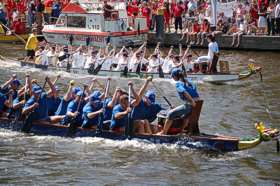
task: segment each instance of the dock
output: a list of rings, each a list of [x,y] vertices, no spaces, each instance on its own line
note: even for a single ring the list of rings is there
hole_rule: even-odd
[[[219,45],[220,48],[223,49],[230,50],[228,49],[239,50],[244,50],[265,51],[280,51],[280,36],[275,36],[253,35],[244,35],[241,37],[240,46],[238,47],[233,47],[231,46],[232,42],[232,36],[228,35],[221,35],[221,34],[215,36],[216,40]],[[160,43],[161,41],[163,46],[172,46],[170,45],[176,46],[181,43],[183,46],[187,46],[186,39],[180,40],[182,35],[181,34],[171,33],[165,33],[163,38],[157,38],[155,32],[150,32],[148,35],[148,44],[151,45],[156,45],[156,43],[160,41]],[[197,45],[196,44],[192,45],[193,47],[202,48],[207,48],[208,44],[206,40],[203,46]]]

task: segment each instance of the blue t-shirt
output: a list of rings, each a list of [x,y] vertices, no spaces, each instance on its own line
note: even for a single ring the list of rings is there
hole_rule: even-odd
[[[0,92],[0,111],[2,111],[4,107],[5,101],[7,100],[7,96],[3,94]]]
[[[56,116],[66,115],[68,105],[71,101],[72,100],[66,101],[62,98],[58,107],[55,113]]]
[[[77,111],[80,113],[82,113],[84,105],[85,105],[85,101],[82,101],[80,104],[79,110],[78,111],[78,106],[79,102],[77,102],[74,100],[73,100],[68,104],[67,108],[67,112],[73,112],[73,113]]]
[[[87,115],[90,113],[95,112],[101,109],[102,107],[102,102],[100,102],[95,105],[92,105],[90,102],[86,104],[83,109],[83,116],[82,114],[83,122],[82,127],[87,127],[94,126],[98,124],[99,116],[98,114],[96,117],[90,119]]]
[[[115,116],[116,114],[120,112],[124,112],[125,110],[124,111],[120,104],[119,104],[115,106],[114,107],[112,113],[112,118],[111,122],[110,129],[113,129],[117,127],[125,127],[127,125],[128,121],[128,115],[126,115],[120,119],[116,119]]]
[[[185,101],[187,100],[184,95],[185,91],[186,92],[193,98],[196,98],[200,96],[198,95],[196,87],[194,84],[190,83],[190,85],[186,85],[185,83],[181,81],[177,81],[176,84],[176,89],[178,93],[181,100]]]
[[[112,100],[112,98],[109,98],[105,99],[105,106],[106,104],[105,108],[104,117],[104,121],[109,120],[111,120],[112,116],[112,114],[113,108],[109,108],[108,105]]]
[[[55,17],[59,17],[60,13],[60,7],[59,3],[54,3],[52,7],[52,16]]]
[[[8,94],[8,93],[10,89],[10,87],[5,87],[7,88],[0,89],[0,92],[4,94]],[[13,91],[13,97],[12,95],[13,99],[13,100],[17,98],[18,94],[18,92],[17,91]]]
[[[47,99],[47,95],[46,93],[42,93],[40,98],[39,99],[38,104],[39,102],[39,106],[34,110],[35,114],[34,113],[35,117],[34,119],[36,120],[45,119],[48,117],[48,108]],[[32,96],[25,104],[23,109],[26,109],[32,105],[36,102],[36,100],[34,96]]]
[[[149,105],[145,104],[143,100],[141,100],[139,104],[135,107],[132,113],[132,116],[133,120],[142,120],[146,119],[150,122],[154,121],[157,117],[158,111],[159,113],[161,109],[162,111],[162,107],[157,103],[152,103]]]
[[[53,97],[47,97],[48,110],[49,114],[50,115],[54,115],[60,105],[61,101],[61,99],[64,99],[59,97],[55,97],[51,96]]]

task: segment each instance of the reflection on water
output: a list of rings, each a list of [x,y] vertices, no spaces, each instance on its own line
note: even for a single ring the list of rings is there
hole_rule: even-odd
[[[32,184],[49,185],[139,185],[185,185],[189,184],[200,185],[269,185],[280,183],[280,170],[279,155],[275,151],[275,143],[270,142],[248,151],[222,154],[182,148],[175,145],[156,145],[137,140],[120,142],[98,138],[87,138],[67,139],[58,137],[38,136],[30,136],[6,130],[0,129],[0,183],[5,184],[30,185]],[[200,94],[204,101],[200,122],[201,131],[214,134],[216,133],[243,137],[257,135],[253,125],[255,121],[264,121],[268,126],[280,128],[279,124],[280,118],[280,106],[279,102],[280,90],[279,82],[280,76],[278,72],[280,54],[268,52],[238,52],[224,51],[222,57],[231,62],[230,66],[233,71],[239,71],[252,61],[263,67],[264,80],[261,84],[258,76],[254,76],[250,79],[221,86],[206,84],[198,85]],[[23,68],[12,62],[0,63],[1,82],[7,79],[9,74],[16,73],[23,79],[25,72],[30,71],[34,77],[40,80],[46,75],[53,77],[57,74],[49,72],[44,72],[34,69]],[[167,81],[156,80],[156,83],[173,104],[179,104],[174,86]],[[65,88],[69,79],[74,79],[79,83],[89,82],[92,76],[86,75],[73,75],[64,72],[59,85]],[[21,56],[25,52],[19,52],[20,46],[1,46],[0,55]],[[113,79],[111,90],[116,86],[127,88],[127,79]],[[143,81],[138,80],[134,82],[138,88]],[[157,99],[165,106],[164,100],[158,95]],[[207,53],[204,49],[201,53]]]

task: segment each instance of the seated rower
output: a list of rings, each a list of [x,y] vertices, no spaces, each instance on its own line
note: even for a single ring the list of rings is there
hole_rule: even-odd
[[[103,111],[102,102],[100,98],[101,93],[99,91],[94,91],[91,95],[90,94],[89,101],[83,108],[83,112],[82,117],[83,121],[82,124],[82,128],[96,128],[96,127],[98,123],[99,115],[104,112]]]
[[[32,95],[26,102],[22,111],[22,115],[27,115],[31,116],[29,122],[37,121],[49,123],[51,122],[51,118],[48,115],[48,114],[47,94],[44,92],[43,92],[42,88],[37,85],[33,85],[32,90]],[[56,92],[56,90],[49,77],[46,77],[46,81],[51,89],[51,92]]]
[[[172,52],[173,52],[173,46],[171,46],[167,56],[165,57],[163,62],[162,69],[164,73],[168,73],[168,75],[171,71],[172,69],[173,59],[174,61],[174,56]]]
[[[185,68],[187,72],[192,73],[194,70],[194,65],[192,61],[192,56],[189,52],[189,48],[190,50],[189,46],[185,51],[182,57],[182,61]],[[181,50],[181,47],[180,48]]]
[[[84,68],[84,63],[85,65],[86,59],[85,54],[84,54],[82,46],[80,46],[74,53],[73,55],[72,68],[80,68],[80,69]]]
[[[152,54],[149,58],[148,68],[147,72],[151,73],[155,73],[159,72],[159,68],[161,68],[162,62],[162,61],[158,55],[159,54]]]
[[[157,114],[162,110],[162,106],[161,108],[160,104],[156,103],[156,96],[153,90],[148,90],[143,97],[143,98],[140,102],[135,108],[133,114],[134,123],[139,125],[141,125],[137,127],[139,128],[138,134],[144,134],[151,135],[152,133],[151,126],[150,128],[150,123],[151,123],[157,118]]]
[[[12,107],[13,98],[12,100],[13,92],[11,90],[7,93],[9,94],[4,94],[0,92],[0,116],[6,116],[6,112],[4,108],[5,108],[5,107],[9,109],[9,108],[13,108]]]
[[[142,69],[142,65],[145,65],[149,62],[145,59],[146,47],[146,42],[144,42],[142,46],[135,51],[132,55],[132,56],[129,66],[129,71],[134,72],[140,72]]]
[[[49,60],[47,54],[49,51],[48,46],[44,47],[45,46],[41,46],[35,53],[35,62],[36,64],[40,64],[46,66],[50,65],[49,64]]]
[[[129,103],[129,98],[127,94],[124,94],[120,96],[118,105],[114,106],[112,113],[112,118],[111,122],[110,129],[117,132],[124,132],[125,130],[125,126],[127,126],[128,122],[128,120],[132,120],[130,121],[133,122],[134,118],[128,118],[129,113],[131,112],[133,108],[137,107],[141,100],[141,98],[144,94],[146,87],[147,89],[148,83],[153,79],[150,77],[146,79],[145,83],[141,88],[139,92],[140,93],[136,93],[133,87],[133,86],[132,82],[129,82],[129,86],[131,86],[131,90],[133,95],[135,99],[130,102],[132,103]],[[141,123],[135,122],[136,126],[134,128],[136,132],[137,130],[139,134],[144,134],[143,130],[144,126],[142,122],[139,122]]]
[[[174,68],[176,69],[173,69],[171,74],[173,79],[176,81],[176,89],[178,93],[181,100],[184,101],[184,104],[177,107],[173,109],[168,112],[166,122],[165,122],[163,130],[160,132],[156,134],[161,135],[167,135],[170,128],[173,122],[173,120],[180,118],[184,118],[183,123],[181,127],[181,132],[185,129],[188,124],[189,116],[191,114],[192,108],[196,106],[195,100],[199,99],[199,96],[196,90],[195,86],[188,82],[184,77],[183,72],[178,68]]]
[[[68,104],[67,108],[67,112],[65,116],[61,122],[62,125],[67,125],[73,122],[76,126],[81,126],[82,122],[83,122],[82,118],[82,114],[83,108],[86,103],[85,99],[84,101],[85,95],[83,91],[78,91],[76,95],[74,100],[73,100]]]
[[[115,57],[117,60],[117,68],[114,70],[119,71],[125,71],[126,68],[128,71],[128,67],[130,60],[129,55],[124,46],[119,52],[120,53],[117,53]]]

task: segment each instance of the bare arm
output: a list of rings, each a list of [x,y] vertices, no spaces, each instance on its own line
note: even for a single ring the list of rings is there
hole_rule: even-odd
[[[97,116],[103,112],[103,109],[100,109],[100,110],[93,112],[87,114],[87,116],[90,120],[91,119]]]
[[[72,93],[72,89],[75,83],[73,80],[71,81],[70,81],[67,92],[66,93],[63,99],[65,100],[63,101],[69,101],[71,99]]]

